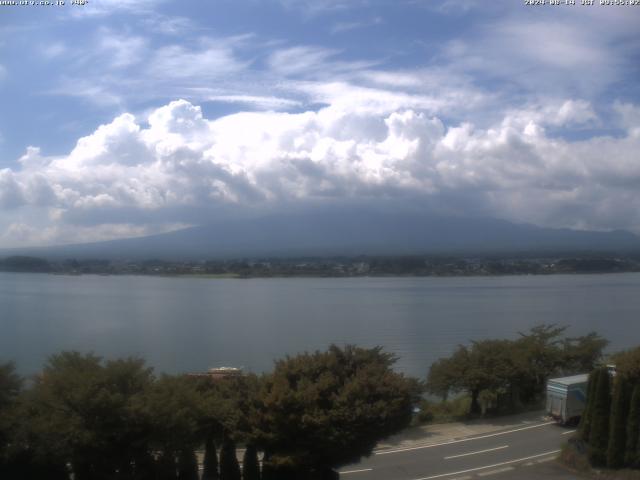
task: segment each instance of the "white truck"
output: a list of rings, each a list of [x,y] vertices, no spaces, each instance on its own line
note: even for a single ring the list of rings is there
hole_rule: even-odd
[[[577,423],[585,407],[587,394],[588,374],[582,374],[573,376],[551,379],[547,381],[547,393],[546,408],[547,414],[560,423],[565,424]]]

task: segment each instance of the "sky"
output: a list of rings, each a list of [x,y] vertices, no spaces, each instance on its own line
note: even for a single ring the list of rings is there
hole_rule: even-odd
[[[640,234],[640,5],[566,5],[525,5],[524,1],[392,0],[90,0],[83,4],[47,5],[0,5],[0,247],[66,244],[155,234],[230,217],[268,215],[347,206],[500,219],[549,227],[600,230],[625,229]]]

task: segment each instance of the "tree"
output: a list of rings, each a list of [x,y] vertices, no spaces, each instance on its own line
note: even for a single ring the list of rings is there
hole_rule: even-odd
[[[198,464],[196,455],[193,449],[185,448],[180,451],[178,459],[178,480],[199,480],[198,469]]]
[[[595,402],[595,393],[599,375],[602,371],[602,369],[596,369],[589,374],[587,390],[587,401],[582,415],[580,420],[580,424],[579,428],[581,437],[583,441],[588,442],[590,434],[592,421],[593,421],[593,405]]]
[[[101,358],[91,354],[84,355],[77,352],[64,352],[50,358],[30,391],[24,396],[24,421],[23,434],[28,439],[27,444],[41,457],[56,459],[63,464],[70,463],[76,479],[111,477],[118,471],[121,475],[130,475],[135,460],[142,452],[146,452],[149,432],[134,407],[137,400],[144,395],[153,379],[151,370],[139,359],[126,359],[104,363]]]
[[[640,384],[640,346],[612,355],[611,359],[616,366],[617,374],[625,376],[632,384]]]
[[[159,456],[157,463],[157,476],[158,480],[177,480],[177,466],[175,457],[174,452],[162,451]]]
[[[258,416],[256,430],[260,445],[273,454],[268,459],[271,466],[279,469],[283,467],[296,471],[300,478],[308,478],[332,468],[358,460],[361,456],[369,454],[379,440],[407,426],[412,418],[412,407],[419,397],[420,389],[418,383],[395,372],[391,368],[396,359],[392,354],[383,352],[381,348],[365,349],[352,346],[341,348],[333,345],[325,352],[307,353],[277,361],[274,372],[265,378],[262,389],[262,404]]]
[[[553,324],[544,324],[533,327],[529,332],[520,333],[520,338],[513,340],[490,340],[474,341],[468,346],[459,346],[450,357],[441,359],[434,363],[430,369],[427,382],[428,391],[445,399],[450,393],[467,392],[471,398],[470,413],[475,414],[481,413],[480,396],[496,399],[499,407],[508,406],[509,410],[516,410],[521,403],[530,404],[540,401],[544,396],[547,381],[552,375],[590,371],[601,357],[603,349],[607,342],[595,333],[575,338],[561,338],[567,327],[559,327]]]
[[[150,426],[153,448],[174,456],[182,450],[189,448],[194,449],[200,442],[200,422],[203,415],[202,404],[193,379],[183,376],[162,375],[151,387],[145,396],[141,398],[136,410]]]
[[[598,466],[605,466],[607,458],[607,449],[609,437],[609,422],[611,397],[610,392],[610,377],[606,368],[601,368],[597,378],[598,378],[594,399],[591,424],[591,429],[589,437],[589,444],[588,455],[592,464]]]
[[[598,334],[594,332],[591,332],[586,335],[579,337],[564,339],[562,343],[562,374],[574,374],[593,371],[602,359],[603,351],[609,342]]]
[[[463,373],[467,370],[469,361],[468,357],[469,353],[467,348],[463,346],[459,346],[449,358],[442,358],[434,362],[429,369],[426,386],[427,390],[430,394],[440,396],[445,402],[450,394],[466,390],[465,382],[463,382]]]
[[[636,467],[640,466],[640,385],[636,385],[633,391],[631,398],[627,426],[627,439],[624,462],[627,466]]]
[[[517,366],[514,360],[513,350],[514,346],[513,342],[506,340],[484,340],[471,343],[471,347],[459,346],[451,357],[439,360],[432,365],[427,381],[427,389],[432,393],[441,395],[444,399],[448,394],[464,391],[468,392],[471,398],[470,414],[481,414],[480,395],[483,391],[495,394],[506,392],[513,386],[513,379],[516,375]]]
[[[259,464],[256,447],[252,444],[248,444],[246,447],[243,458],[243,463],[242,476],[243,480],[260,480],[260,471]]]
[[[277,472],[276,472],[274,467],[272,463],[272,455],[266,450],[263,455],[263,459],[261,473],[261,480],[278,480]]]
[[[236,453],[235,443],[230,438],[226,438],[223,442],[221,449],[220,466],[220,480],[241,480],[241,473]]]
[[[622,376],[618,376],[615,382],[613,399],[611,409],[609,432],[609,438],[607,452],[607,466],[615,469],[623,467],[626,448],[626,429],[629,401],[629,389],[627,380]]]
[[[214,439],[212,434],[209,434],[206,439],[205,446],[205,452],[203,464],[203,471],[202,480],[219,480],[218,467],[218,461],[215,443]]]
[[[22,380],[20,376],[15,373],[15,365],[12,361],[7,363],[0,364],[0,411],[2,411],[9,407],[16,399],[21,390]]]
[[[13,425],[15,417],[12,413],[13,409],[22,385],[22,380],[15,372],[15,367],[13,363],[0,364],[0,473],[2,473],[3,467],[8,460],[7,446],[10,442],[10,438],[12,435]]]
[[[518,356],[520,377],[517,382],[520,387],[520,398],[526,403],[537,400],[543,396],[546,388],[546,380],[558,372],[563,363],[564,352],[562,347],[563,343],[561,336],[565,331],[567,327],[559,327],[555,324],[542,324],[531,328],[529,332],[520,334],[521,338],[516,341],[515,351]]]

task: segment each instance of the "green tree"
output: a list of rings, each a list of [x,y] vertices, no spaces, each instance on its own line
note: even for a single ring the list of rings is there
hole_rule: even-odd
[[[633,392],[631,397],[629,413],[627,425],[627,440],[625,452],[625,457],[624,461],[627,466],[636,467],[640,466],[640,385],[636,385],[633,389]]]
[[[202,480],[219,480],[218,465],[218,461],[215,443],[212,433],[206,436],[205,448],[205,452],[203,464],[203,471]]]
[[[395,372],[391,368],[396,359],[393,355],[383,352],[381,348],[366,349],[349,346],[342,348],[333,345],[325,352],[307,353],[277,361],[273,374],[266,377],[262,389],[262,403],[257,422],[259,444],[273,453],[268,462],[275,468],[285,467],[296,471],[302,477],[312,478],[313,472],[321,472],[358,460],[361,456],[370,454],[377,441],[406,427],[412,418],[412,407],[417,401],[420,390],[418,383]]]
[[[227,437],[223,442],[221,449],[220,464],[220,480],[241,480],[241,473],[239,464],[237,459],[235,443],[231,439]]]
[[[598,334],[594,332],[591,332],[586,335],[579,337],[562,339],[562,362],[561,369],[563,374],[576,374],[586,372],[590,372],[595,369],[602,359],[604,348],[610,343]]]
[[[583,372],[592,370],[595,364],[601,357],[606,341],[594,333],[575,338],[562,338],[567,327],[559,327],[554,324],[542,324],[532,328],[515,340],[490,340],[474,341],[468,346],[459,346],[450,357],[438,360],[431,366],[427,381],[428,392],[446,399],[450,393],[467,392],[471,398],[470,413],[474,414],[481,413],[480,396],[497,399],[499,407],[515,410],[522,404],[539,403],[544,397],[547,380],[554,375]]]
[[[266,450],[263,455],[263,459],[261,473],[261,480],[278,480],[277,472],[275,470],[274,466],[272,462],[272,455]]]
[[[105,363],[98,357],[90,354],[84,355],[77,352],[64,352],[50,358],[32,388],[24,397],[24,421],[23,433],[29,445],[40,457],[53,458],[64,464],[70,463],[76,479],[95,478],[108,478],[117,472],[121,475],[131,475],[132,466],[141,452],[146,452],[149,432],[135,410],[134,405],[139,397],[143,395],[153,380],[152,372],[140,359],[125,359]]]
[[[13,363],[0,364],[0,473],[2,470],[2,465],[8,460],[7,455],[7,446],[10,442],[9,440],[12,434],[12,426],[14,418],[12,412],[21,389],[22,380],[15,372],[15,367]]]
[[[166,450],[161,452],[158,458],[157,463],[157,476],[158,480],[177,480],[177,466],[175,454]]]
[[[605,466],[607,458],[607,450],[609,438],[609,423],[611,398],[610,389],[610,376],[606,368],[601,368],[597,378],[598,378],[595,394],[592,414],[591,429],[589,437],[589,444],[588,455],[592,464],[598,466]]]
[[[611,468],[617,469],[623,467],[626,448],[626,430],[629,402],[629,388],[627,380],[622,376],[617,376],[614,387],[614,394],[611,409],[609,432],[609,439],[607,451],[607,465]]]
[[[619,375],[624,375],[632,384],[640,384],[640,346],[614,354],[611,358],[612,362],[616,365],[616,370]]]
[[[243,480],[260,480],[260,471],[258,458],[256,446],[252,444],[248,444],[246,447],[243,458],[243,463],[242,476]]]
[[[149,424],[152,435],[152,448],[163,451],[175,457],[182,449],[195,449],[201,442],[201,429],[200,425],[203,414],[201,399],[193,379],[183,376],[162,375],[151,387],[137,405],[137,412]]]
[[[580,427],[579,425],[580,436],[585,442],[589,441],[590,432],[593,419],[593,406],[595,402],[596,390],[598,380],[598,376],[602,373],[603,369],[595,369],[589,374],[587,390],[587,398],[586,405],[580,420]]]
[[[432,364],[429,370],[426,386],[427,390],[430,394],[440,396],[444,402],[447,400],[450,394],[454,394],[461,391],[465,391],[466,387],[463,374],[467,370],[469,362],[468,358],[469,354],[467,347],[459,346],[450,357],[439,359]]]
[[[513,350],[514,346],[513,342],[506,340],[484,340],[471,343],[471,347],[459,346],[451,357],[437,361],[431,367],[427,381],[427,388],[430,393],[439,394],[444,398],[451,393],[466,392],[471,396],[470,414],[481,414],[481,408],[479,400],[481,392],[488,392],[495,395],[510,391],[513,385],[513,380],[517,372],[517,366],[514,360]]]
[[[515,343],[519,366],[519,376],[518,380],[520,400],[527,403],[541,399],[545,392],[547,379],[559,372],[564,360],[563,341],[561,337],[567,327],[560,327],[554,324],[542,324],[532,328],[526,333],[520,333],[520,337]]]
[[[178,458],[178,480],[199,480],[197,457],[193,449],[185,448],[180,451]]]

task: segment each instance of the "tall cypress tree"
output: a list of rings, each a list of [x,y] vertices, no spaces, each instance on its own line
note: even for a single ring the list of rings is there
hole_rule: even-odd
[[[205,452],[203,466],[204,467],[203,472],[202,480],[219,480],[218,465],[218,461],[215,443],[212,435],[209,435],[206,440],[205,445]]]
[[[176,480],[177,476],[177,467],[174,453],[169,451],[164,451],[159,455],[157,462],[157,476],[158,480]]]
[[[157,467],[155,459],[149,451],[143,451],[138,454],[135,459],[135,465],[134,469],[135,475],[136,480],[155,480]]]
[[[627,438],[624,462],[626,466],[635,467],[640,466],[640,385],[636,385],[634,389],[631,397],[627,427]]]
[[[227,438],[223,441],[221,449],[220,460],[220,480],[241,480],[241,473],[238,461],[237,460],[235,444],[231,439]]]
[[[249,443],[246,448],[243,458],[243,463],[242,476],[243,480],[260,480],[260,474],[259,463],[258,459],[257,450],[255,446]]]
[[[189,448],[185,448],[180,451],[178,462],[178,480],[199,480],[198,469],[198,464],[196,455],[193,449]]]
[[[585,408],[581,417],[579,429],[581,438],[586,442],[588,442],[591,428],[592,419],[593,405],[595,402],[595,394],[598,377],[602,369],[597,369],[590,372],[587,389],[587,396]]]
[[[605,368],[601,368],[598,377],[594,399],[593,409],[592,413],[591,430],[589,436],[589,446],[588,453],[589,459],[594,466],[606,466],[608,441],[609,439],[609,428],[611,396],[610,393],[610,376]]]
[[[265,451],[263,457],[261,476],[262,480],[277,480],[277,475],[273,466],[271,462],[271,454],[267,451]]]
[[[614,394],[611,409],[609,432],[609,440],[607,452],[607,466],[614,469],[623,467],[626,448],[626,431],[629,402],[629,389],[627,379],[622,376],[618,376],[615,381]]]

